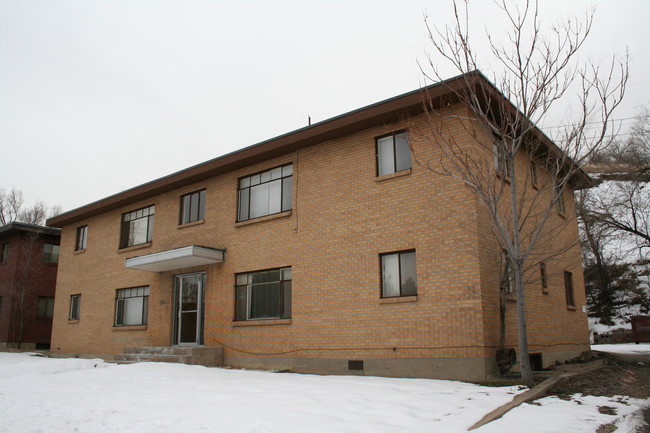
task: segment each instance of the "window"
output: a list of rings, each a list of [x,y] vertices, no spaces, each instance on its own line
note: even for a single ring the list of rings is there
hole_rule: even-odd
[[[8,259],[9,245],[9,243],[5,243],[0,246],[0,263],[6,263]]]
[[[562,188],[558,185],[555,189],[556,206],[558,214],[564,215],[565,213],[565,207],[564,196]]]
[[[377,162],[377,175],[382,176],[409,169],[411,168],[410,148],[406,131],[396,132],[376,139]]]
[[[59,255],[59,245],[45,243],[43,250],[43,261],[51,263],[58,263]]]
[[[546,265],[543,261],[541,264],[540,262],[540,275],[541,285],[544,292],[548,291],[548,283]]]
[[[510,177],[508,162],[506,145],[503,141],[499,136],[495,135],[493,145],[493,152],[494,164],[497,174],[502,174],[506,177]]]
[[[54,301],[54,297],[46,297],[38,296],[38,307],[37,316],[43,318],[52,318],[53,316]]]
[[[279,167],[239,179],[239,198],[238,221],[243,221],[272,214],[278,213],[292,209],[292,176],[293,170],[292,163],[284,166]]]
[[[566,296],[566,300],[567,306],[575,306],[573,286],[573,280],[572,273],[564,270],[564,283]]]
[[[205,217],[206,189],[181,196],[181,201],[180,224],[185,224],[197,221],[203,220]]]
[[[85,226],[77,227],[76,232],[76,238],[75,251],[81,251],[86,249],[87,241],[88,225],[83,225]]]
[[[236,303],[235,320],[274,319],[291,317],[291,303],[292,271],[291,267],[281,268],[240,274],[236,274]]]
[[[537,165],[534,160],[530,160],[529,165],[530,174],[531,184],[533,187],[537,187],[538,183],[537,169]]]
[[[416,256],[415,250],[395,253],[383,254],[380,256],[381,264],[382,290],[382,298],[405,296],[412,296],[417,295]]]
[[[79,320],[80,314],[80,294],[70,295],[70,305],[69,320]]]
[[[142,325],[147,324],[148,308],[148,301],[150,290],[148,286],[120,289],[116,291],[115,326]]]
[[[509,257],[507,250],[503,249],[502,252],[502,266],[503,272],[501,278],[501,287],[506,295],[512,295],[514,290],[514,277]]]
[[[151,242],[153,233],[153,226],[155,205],[150,206],[129,212],[122,215],[120,248],[124,248],[149,242]]]

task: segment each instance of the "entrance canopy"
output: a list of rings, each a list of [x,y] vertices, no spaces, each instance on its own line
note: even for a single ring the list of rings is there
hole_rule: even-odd
[[[153,272],[161,272],[211,264],[223,262],[225,250],[193,245],[189,246],[126,259],[125,264],[125,268],[143,270]]]

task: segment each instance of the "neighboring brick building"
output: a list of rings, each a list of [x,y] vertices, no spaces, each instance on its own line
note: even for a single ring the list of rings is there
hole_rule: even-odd
[[[61,229],[14,222],[0,227],[0,347],[30,349],[46,349],[50,346],[60,235]]]
[[[132,346],[189,346],[223,347],[227,366],[323,373],[360,373],[378,375],[486,380],[497,373],[496,351],[499,346],[498,267],[502,252],[484,234],[490,232],[485,211],[466,187],[451,177],[436,175],[414,161],[438,161],[437,149],[430,144],[420,91],[415,91],[327,120],[164,177],[55,217],[47,222],[63,229],[54,323],[52,353],[60,355],[99,355],[108,357]],[[544,286],[530,283],[526,292],[530,350],[544,366],[589,349],[584,289],[572,192],[566,191],[564,214],[551,217],[563,229],[549,241],[573,244],[559,260],[544,264]],[[459,143],[473,143],[459,119],[468,117],[464,108],[447,100],[444,109],[459,115],[445,120]],[[517,347],[513,301],[509,301],[505,347]],[[441,100],[457,82],[450,80],[443,85],[430,86],[427,91]],[[516,162],[526,169],[529,158],[522,154]]]

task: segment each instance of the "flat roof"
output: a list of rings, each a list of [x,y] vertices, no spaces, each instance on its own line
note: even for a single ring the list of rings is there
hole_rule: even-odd
[[[32,224],[20,222],[12,222],[2,226],[0,226],[0,236],[6,234],[19,231],[24,232],[36,233],[60,237],[61,233],[61,229],[59,228]]]

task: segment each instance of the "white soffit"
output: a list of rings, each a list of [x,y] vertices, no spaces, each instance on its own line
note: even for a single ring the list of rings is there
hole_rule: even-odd
[[[131,269],[143,270],[153,272],[162,272],[179,269],[224,262],[224,250],[217,249],[193,245],[189,246],[126,259],[125,263],[125,267]]]

